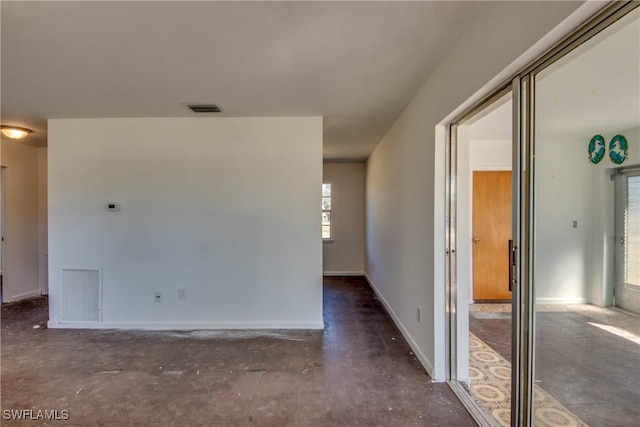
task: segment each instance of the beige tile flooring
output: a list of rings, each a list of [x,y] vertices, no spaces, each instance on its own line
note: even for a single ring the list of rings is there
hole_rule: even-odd
[[[469,391],[471,396],[483,410],[497,420],[497,425],[510,426],[510,400],[511,364],[488,345],[476,336],[470,333],[470,384]],[[591,325],[607,330],[640,345],[640,317],[614,309],[602,308],[587,304],[573,304],[571,305],[540,305],[535,308],[540,313],[563,313],[572,312],[587,316],[592,320]],[[542,389],[535,385],[535,426],[588,426],[585,422]],[[511,312],[511,303],[502,304],[491,303],[487,304],[472,304],[469,309],[473,313],[489,314],[493,313],[503,315]]]
[[[510,423],[511,364],[503,358],[485,343],[474,335],[470,334],[469,344],[470,352],[470,394],[477,404],[498,421],[499,425],[509,427]],[[535,409],[535,425],[552,427],[561,426],[586,427],[587,425],[553,398],[540,387],[536,386],[534,391]]]

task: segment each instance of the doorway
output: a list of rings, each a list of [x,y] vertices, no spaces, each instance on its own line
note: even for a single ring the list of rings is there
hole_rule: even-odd
[[[455,162],[451,170],[455,172],[455,196],[449,202],[450,222],[456,226],[450,242],[455,249],[450,258],[456,261],[450,265],[451,277],[457,279],[456,311],[458,320],[455,333],[457,341],[454,390],[467,406],[474,408],[477,418],[484,420],[485,425],[499,425],[509,421],[511,362],[511,293],[509,287],[509,243],[511,239],[512,185],[512,104],[510,90],[505,90],[457,121],[451,128],[450,162]]]
[[[640,158],[640,10],[638,2],[613,2],[555,48],[522,71],[510,84],[513,102],[512,181],[512,243],[508,250],[507,275],[513,291],[507,326],[487,333],[496,337],[511,334],[511,345],[500,348],[498,340],[476,340],[469,334],[469,352],[477,351],[488,368],[479,373],[469,361],[467,378],[462,370],[464,356],[459,336],[473,330],[473,317],[468,325],[460,319],[464,312],[465,249],[467,239],[464,228],[464,179],[460,161],[465,156],[459,130],[464,130],[463,121],[489,106],[509,89],[501,89],[450,125],[447,164],[447,286],[457,292],[447,300],[455,342],[450,340],[452,389],[460,396],[458,382],[467,385],[473,398],[473,379],[487,379],[486,372],[495,372],[510,389],[506,392],[492,384],[478,384],[487,402],[499,402],[510,396],[510,405],[496,404],[484,413],[484,425],[520,426],[543,425],[600,425],[637,426],[640,414],[636,404],[640,399],[640,374],[637,363],[640,358],[640,323],[636,317],[611,306],[619,306],[631,312],[637,295],[625,299],[625,291],[636,292],[640,237],[636,189]],[[499,360],[488,349],[508,355],[509,366],[489,364]],[[469,302],[479,294],[466,294]],[[491,313],[497,322],[501,313]]]
[[[615,271],[614,306],[627,310],[636,314],[640,314],[640,167],[620,171],[615,176],[615,258],[616,262]]]
[[[567,409],[565,413],[553,415],[563,421],[578,419],[588,425],[637,426],[640,421],[640,372],[637,367],[640,356],[640,322],[637,317],[611,308],[613,302],[632,308],[640,259],[633,251],[637,250],[640,231],[635,173],[630,172],[640,165],[640,11],[636,2],[632,10],[622,8],[592,30],[584,40],[527,74],[532,105],[529,110],[533,132],[525,139],[530,148],[523,157],[530,166],[526,174],[532,185],[522,194],[529,199],[526,246],[530,247],[529,260],[532,318],[533,322],[531,354],[533,393],[542,389]],[[540,404],[534,399],[530,416],[535,423],[544,423],[552,414],[540,410]],[[615,214],[615,204],[623,206]],[[604,71],[598,64],[609,64]]]
[[[473,249],[472,253],[473,265],[473,302],[498,302],[511,301],[511,287],[509,283],[509,243],[511,239],[511,214],[512,210],[511,183],[511,171],[473,171]]]

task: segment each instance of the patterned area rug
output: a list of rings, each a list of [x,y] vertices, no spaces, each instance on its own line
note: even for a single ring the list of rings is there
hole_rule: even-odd
[[[470,357],[469,373],[470,377],[470,394],[477,404],[496,419],[500,426],[510,427],[510,396],[511,364],[503,358],[485,343],[474,335],[470,333],[469,343]],[[554,427],[560,426],[569,427],[588,427],[580,419],[539,387],[535,385],[534,394],[535,426]]]

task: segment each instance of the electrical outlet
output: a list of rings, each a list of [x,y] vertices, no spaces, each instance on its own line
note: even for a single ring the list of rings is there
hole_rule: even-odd
[[[417,307],[417,319],[418,323],[421,323],[421,307]]]
[[[186,299],[186,289],[182,288],[181,288],[179,289],[178,290],[178,300],[185,301]]]
[[[154,297],[154,299],[156,303],[160,303],[162,301],[162,297],[161,292],[157,292],[156,290]]]

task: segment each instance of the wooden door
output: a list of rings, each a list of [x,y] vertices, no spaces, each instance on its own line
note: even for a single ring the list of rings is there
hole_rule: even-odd
[[[511,171],[474,171],[473,177],[473,300],[511,300],[511,294],[509,287],[509,242],[512,232],[511,228],[512,204]]]

